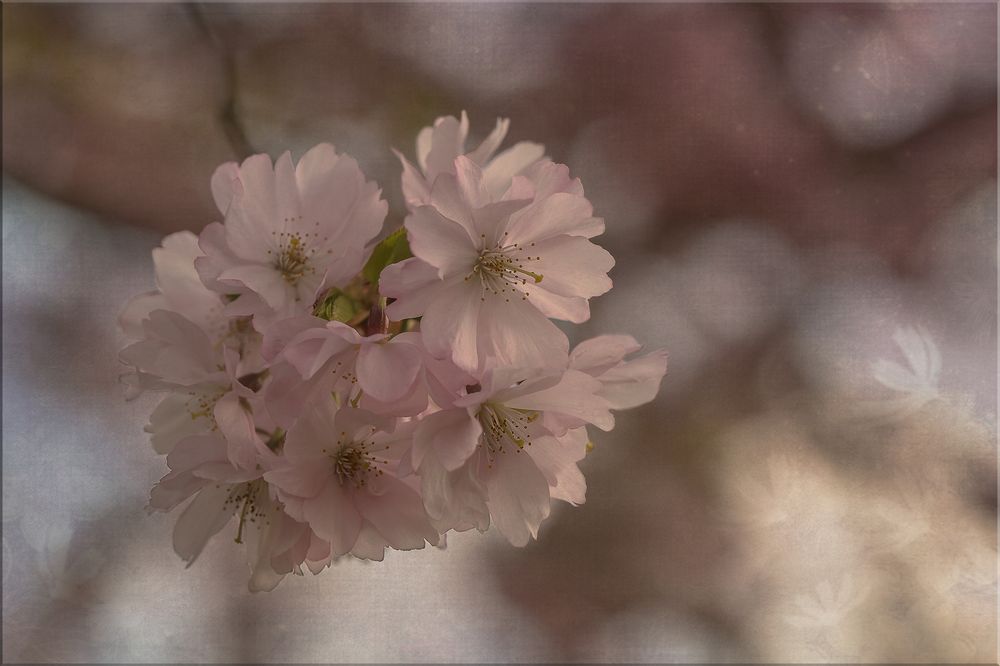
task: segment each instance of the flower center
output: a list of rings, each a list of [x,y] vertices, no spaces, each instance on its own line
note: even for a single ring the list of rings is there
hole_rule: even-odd
[[[496,403],[484,403],[480,409],[477,417],[482,427],[483,433],[481,442],[485,446],[490,461],[494,460],[497,455],[504,453],[508,450],[520,451],[526,446],[531,446],[531,435],[529,427],[539,416],[539,412],[510,408],[505,405]]]
[[[523,301],[529,294],[523,289],[529,284],[539,284],[544,276],[531,270],[526,266],[532,262],[540,260],[540,256],[532,256],[526,253],[524,248],[518,243],[506,244],[501,239],[492,248],[484,247],[480,252],[471,272],[464,278],[467,282],[478,274],[483,288],[482,300],[486,299],[487,293],[503,297],[509,302],[509,295],[520,293]],[[482,239],[485,246],[485,234]],[[529,247],[536,245],[532,242]]]
[[[211,431],[216,431],[218,427],[215,421],[214,410],[216,404],[226,393],[226,389],[218,389],[213,392],[207,392],[189,391],[190,398],[188,400],[186,407],[192,421],[202,418],[207,419],[211,424]]]
[[[288,283],[295,286],[310,268],[305,244],[297,234],[287,239],[286,243],[281,247],[281,253],[276,260],[274,265]]]
[[[268,254],[273,256],[272,265],[282,276],[285,281],[292,286],[296,286],[303,277],[316,272],[314,261],[317,251],[316,245],[326,246],[327,237],[320,238],[319,233],[304,232],[272,231],[277,246],[277,250],[267,250]],[[332,254],[332,249],[327,249],[325,254]],[[284,219],[287,224],[292,219]],[[317,229],[320,224],[316,223]]]
[[[239,507],[239,520],[235,542],[242,543],[242,538],[246,522],[257,523],[258,519],[264,524],[270,524],[269,510],[273,511],[275,507],[269,506],[267,500],[267,483],[262,479],[257,479],[252,481],[233,485],[224,504],[224,508],[234,511]]]
[[[384,473],[379,465],[388,465],[389,461],[375,457],[375,451],[388,449],[388,445],[378,445],[370,441],[345,441],[346,433],[341,432],[341,437],[330,454],[326,448],[322,450],[329,455],[333,462],[333,469],[341,485],[351,482],[358,488],[365,487],[371,475],[380,476]]]
[[[251,346],[260,343],[259,335],[253,327],[251,317],[236,317],[228,320],[225,329],[219,336],[214,346],[217,350],[226,347],[236,349],[243,357]]]

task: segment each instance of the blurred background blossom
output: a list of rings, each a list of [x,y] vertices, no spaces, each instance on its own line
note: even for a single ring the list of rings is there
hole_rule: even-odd
[[[3,5],[3,658],[7,661],[869,661],[996,661],[997,8],[990,4],[477,4]],[[252,148],[275,155],[329,140],[356,157],[390,200],[389,226],[400,224],[404,210],[393,146],[411,155],[418,128],[466,108],[480,137],[499,115],[512,118],[510,140],[537,140],[578,175],[608,228],[601,242],[617,257],[614,291],[593,303],[593,321],[574,333],[629,332],[650,348],[667,347],[671,365],[658,401],[623,417],[583,463],[590,494],[583,508],[558,512],[527,549],[510,549],[492,535],[456,534],[445,549],[389,558],[380,566],[346,561],[318,578],[293,579],[269,595],[249,596],[231,544],[217,543],[187,572],[170,550],[171,518],[145,516],[146,489],[162,473],[141,429],[150,404],[124,403],[117,385],[115,316],[128,297],[153,286],[149,253],[166,231],[200,228],[216,217],[207,183],[215,165],[235,157],[231,129],[240,127]]]

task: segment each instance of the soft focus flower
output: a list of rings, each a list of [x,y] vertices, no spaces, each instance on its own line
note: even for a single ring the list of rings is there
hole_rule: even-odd
[[[456,158],[457,175],[441,174],[434,183],[430,205],[418,207],[404,222],[414,257],[384,269],[380,284],[381,293],[396,299],[386,311],[395,320],[420,316],[425,346],[436,357],[450,356],[458,366],[471,371],[493,366],[538,367],[564,363],[569,345],[566,336],[550,321],[550,317],[581,323],[590,317],[588,299],[612,288],[607,273],[615,262],[609,253],[588,239],[603,232],[603,220],[592,217],[592,207],[576,181],[569,180],[566,167],[547,162],[535,166],[530,177],[517,176],[499,201],[486,190],[483,171],[467,157]]]
[[[470,152],[466,152],[465,145],[469,128],[468,118],[464,110],[459,120],[452,116],[438,117],[433,126],[423,128],[418,135],[416,142],[416,153],[419,170],[398,151],[393,150],[403,166],[402,187],[408,207],[413,208],[431,203],[430,197],[433,184],[439,174],[455,174],[455,159],[462,154],[482,168],[486,190],[495,198],[499,198],[508,188],[512,178],[544,158],[544,145],[531,142],[520,142],[498,154],[494,154],[508,133],[509,119],[498,118],[494,129],[478,147]]]
[[[229,443],[229,455],[234,464],[248,467],[254,464],[254,428],[252,420],[240,402],[254,397],[254,390],[242,382],[255,383],[263,372],[259,354],[250,350],[251,340],[241,340],[239,348],[220,346],[228,337],[214,344],[201,329],[181,315],[167,310],[154,310],[141,324],[146,337],[121,350],[119,359],[134,368],[140,387],[173,391],[154,411],[147,429],[153,436],[153,446],[159,452],[167,454],[181,437],[208,429],[220,429]],[[249,329],[242,334],[257,339]]]
[[[201,234],[200,246],[205,255],[194,262],[206,286],[221,293],[239,295],[229,307],[231,313],[289,316],[310,311],[318,294],[329,286],[342,286],[360,270],[367,257],[366,245],[378,234],[387,212],[387,204],[380,197],[381,191],[374,183],[366,181],[354,158],[337,154],[332,145],[321,144],[309,150],[294,167],[289,152],[284,153],[273,166],[268,155],[254,155],[239,165],[231,162],[220,166],[212,177],[212,190],[218,208],[225,216],[225,223],[212,223]]]
[[[224,337],[228,331],[229,319],[223,312],[224,301],[221,295],[206,288],[202,282],[194,266],[195,259],[202,255],[197,236],[186,230],[166,236],[160,246],[152,251],[157,290],[140,295],[130,301],[122,311],[119,322],[126,336],[132,338],[143,338],[142,322],[154,310],[167,310],[178,313],[197,325],[213,340]]]
[[[548,515],[551,497],[577,504],[584,502],[585,484],[576,464],[586,452],[587,438],[585,425],[589,423],[610,431],[614,422],[606,400],[597,395],[602,383],[576,370],[544,373],[503,369],[488,373],[481,387],[455,400],[452,407],[426,416],[416,428],[410,464],[420,472],[424,500],[437,525],[454,529],[487,528],[491,520],[512,544],[522,546],[537,535],[538,526]]]
[[[119,324],[126,337],[134,342],[147,336],[142,324],[154,310],[166,310],[180,315],[201,329],[211,341],[226,344],[231,332],[229,318],[223,313],[224,301],[221,295],[206,288],[200,279],[194,265],[194,260],[201,255],[197,236],[185,231],[172,234],[164,238],[162,246],[153,250],[154,271],[157,289],[135,297],[125,306],[119,316]],[[143,378],[134,367],[126,371],[120,378],[126,390],[127,397],[134,397],[145,389]]]
[[[284,465],[265,474],[265,479],[275,485],[289,515],[310,525],[319,537],[331,543],[331,556],[343,555],[354,549],[363,530],[378,542],[402,550],[422,548],[426,542],[437,544],[439,536],[427,518],[418,491],[393,474],[398,461],[409,445],[410,429],[401,424],[391,433],[392,424],[366,411],[347,407],[337,410],[331,402],[325,402],[303,415],[289,431],[284,448]]]
[[[917,406],[938,396],[939,392],[938,385],[941,368],[941,356],[936,344],[927,331],[922,328],[900,327],[894,332],[893,339],[907,361],[907,368],[897,362],[883,358],[872,363],[872,373],[877,381],[890,389],[907,394],[917,402]]]
[[[174,550],[191,566],[210,539],[238,516],[238,525],[235,540],[241,544],[245,536],[248,541],[248,556],[252,572],[250,589],[273,589],[283,575],[297,568],[305,559],[311,542],[308,528],[303,524],[294,522],[273,499],[273,492],[262,478],[262,469],[275,465],[277,457],[263,449],[260,454],[261,469],[243,470],[234,467],[227,459],[227,446],[224,438],[212,433],[190,437],[181,441],[166,458],[171,471],[151,490],[149,509],[159,511],[169,511],[193,497],[179,517],[174,530]]]

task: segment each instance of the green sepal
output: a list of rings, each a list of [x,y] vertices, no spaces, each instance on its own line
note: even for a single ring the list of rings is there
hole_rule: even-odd
[[[350,322],[358,312],[358,308],[352,299],[345,294],[335,291],[330,294],[315,308],[314,313],[317,317],[330,321]]]
[[[362,270],[362,274],[369,283],[377,285],[382,270],[387,266],[411,257],[413,257],[408,244],[405,227],[400,227],[376,245],[370,258]]]

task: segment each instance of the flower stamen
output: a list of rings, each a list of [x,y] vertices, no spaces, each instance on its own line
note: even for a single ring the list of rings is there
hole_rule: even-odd
[[[496,456],[506,452],[508,443],[514,445],[514,451],[519,452],[531,444],[531,434],[528,427],[539,417],[539,412],[509,408],[503,404],[491,403],[485,403],[481,408],[477,416],[483,431],[481,443],[486,449],[490,464],[495,460]]]
[[[358,489],[366,485],[372,475],[378,477],[384,473],[380,466],[389,464],[388,460],[377,458],[374,454],[376,443],[365,440],[359,441],[353,441],[347,438],[346,432],[341,432],[341,436],[338,440],[331,454],[327,449],[322,449],[333,461],[335,475],[341,485],[352,481]],[[379,450],[389,449],[388,445],[384,445]]]
[[[296,286],[304,276],[316,273],[316,269],[312,260],[317,252],[316,243],[326,243],[327,238],[320,239],[318,233],[302,232],[271,231],[277,243],[277,252],[272,264],[290,286]],[[285,218],[284,223],[292,222],[293,218]],[[267,250],[268,254],[275,255],[274,250]],[[326,254],[330,254],[333,250],[327,250]],[[312,235],[312,244],[309,243]]]
[[[509,302],[510,298],[507,294],[513,295],[518,292],[525,300],[529,294],[524,288],[530,283],[539,284],[545,276],[526,267],[527,262],[538,261],[542,257],[523,254],[524,247],[517,243],[505,245],[498,241],[493,248],[482,249],[470,273],[465,278],[466,282],[479,275],[483,289],[482,300],[486,300],[486,292],[503,297]],[[482,240],[485,246],[485,235],[482,235]]]

